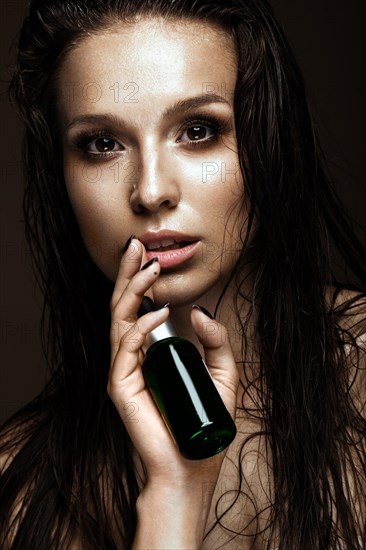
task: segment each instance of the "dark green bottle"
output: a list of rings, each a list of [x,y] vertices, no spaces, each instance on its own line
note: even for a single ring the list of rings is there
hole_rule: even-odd
[[[187,459],[203,459],[214,455],[225,449],[233,440],[236,434],[236,427],[216,388],[209,372],[196,347],[190,341],[177,337],[171,324],[168,320],[150,333],[147,352],[142,368],[145,380],[162,415],[181,453]],[[142,305],[139,311],[139,315],[155,309],[153,301],[149,297],[144,297]]]

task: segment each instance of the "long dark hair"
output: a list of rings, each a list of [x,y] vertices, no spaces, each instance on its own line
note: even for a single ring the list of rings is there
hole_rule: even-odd
[[[247,224],[243,231],[243,251],[231,278],[238,291],[237,315],[242,329],[244,351],[248,322],[254,323],[257,363],[243,352],[243,367],[251,384],[244,390],[253,397],[253,407],[248,412],[261,420],[261,429],[244,442],[240,456],[245,458],[246,445],[255,437],[266,439],[269,472],[273,480],[266,532],[261,534],[267,548],[294,549],[366,548],[365,520],[361,518],[365,500],[365,421],[356,390],[359,386],[361,351],[356,338],[366,329],[359,321],[362,308],[360,302],[366,279],[366,256],[338,202],[319,160],[321,155],[306,102],[302,78],[287,43],[265,0],[33,0],[19,36],[17,64],[9,90],[26,125],[24,157],[26,173],[24,207],[27,235],[39,281],[45,296],[43,321],[44,347],[51,374],[43,393],[2,426],[2,453],[17,452],[0,480],[0,545],[5,548],[8,534],[16,527],[12,550],[66,548],[77,534],[84,548],[130,548],[136,525],[135,504],[139,491],[130,439],[106,393],[109,364],[109,302],[113,284],[95,267],[84,246],[64,185],[61,141],[55,126],[57,73],[66,52],[87,35],[119,20],[127,20],[141,14],[199,18],[218,23],[234,37],[239,59],[238,80],[235,92],[235,114],[240,166],[244,176],[246,200],[250,205]],[[253,489],[243,477],[239,459],[238,497],[253,501]],[[243,274],[248,272],[248,260],[254,281],[252,295],[245,296]],[[237,536],[254,540],[260,533],[247,530],[243,529]],[[250,303],[250,314],[244,317],[239,309],[243,298]],[[345,300],[340,298],[342,287],[355,291]],[[23,507],[14,513],[15,501],[23,494]],[[348,281],[339,274],[345,270],[353,277]],[[342,271],[333,267],[336,261],[344,263]],[[225,513],[217,520],[225,526]],[[265,512],[257,508],[257,520]]]

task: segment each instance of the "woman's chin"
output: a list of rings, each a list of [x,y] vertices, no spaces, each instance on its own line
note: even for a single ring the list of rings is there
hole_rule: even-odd
[[[220,281],[204,280],[201,273],[201,277],[188,274],[169,273],[162,273],[152,288],[155,302],[160,305],[167,304],[169,301],[170,307],[180,307],[189,306],[195,303],[203,302],[207,303],[208,294],[216,301],[222,289],[222,284]]]

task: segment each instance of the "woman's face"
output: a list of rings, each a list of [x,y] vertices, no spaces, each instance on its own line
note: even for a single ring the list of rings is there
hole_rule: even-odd
[[[116,25],[85,38],[70,51],[62,65],[59,77],[59,110],[63,136],[65,181],[86,247],[96,264],[112,281],[116,278],[122,247],[130,235],[134,233],[146,246],[149,259],[158,255],[163,271],[153,288],[157,302],[169,301],[175,305],[195,302],[211,291],[217,296],[240,253],[239,233],[246,216],[242,208],[243,190],[236,148],[233,105],[237,68],[234,45],[228,35],[218,27],[196,20],[169,22],[156,18],[133,23]]]

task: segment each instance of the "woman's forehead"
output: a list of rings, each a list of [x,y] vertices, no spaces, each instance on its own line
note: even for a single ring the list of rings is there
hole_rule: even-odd
[[[87,107],[101,107],[103,102],[117,103],[121,100],[130,107],[142,107],[144,102],[148,102],[147,108],[153,109],[165,102],[203,94],[214,93],[223,97],[232,105],[237,73],[237,65],[235,47],[232,38],[221,28],[213,24],[193,19],[177,21],[172,21],[153,18],[126,25],[122,22],[92,34],[79,41],[75,47],[69,51],[61,67],[58,75],[60,106],[72,111]]]

